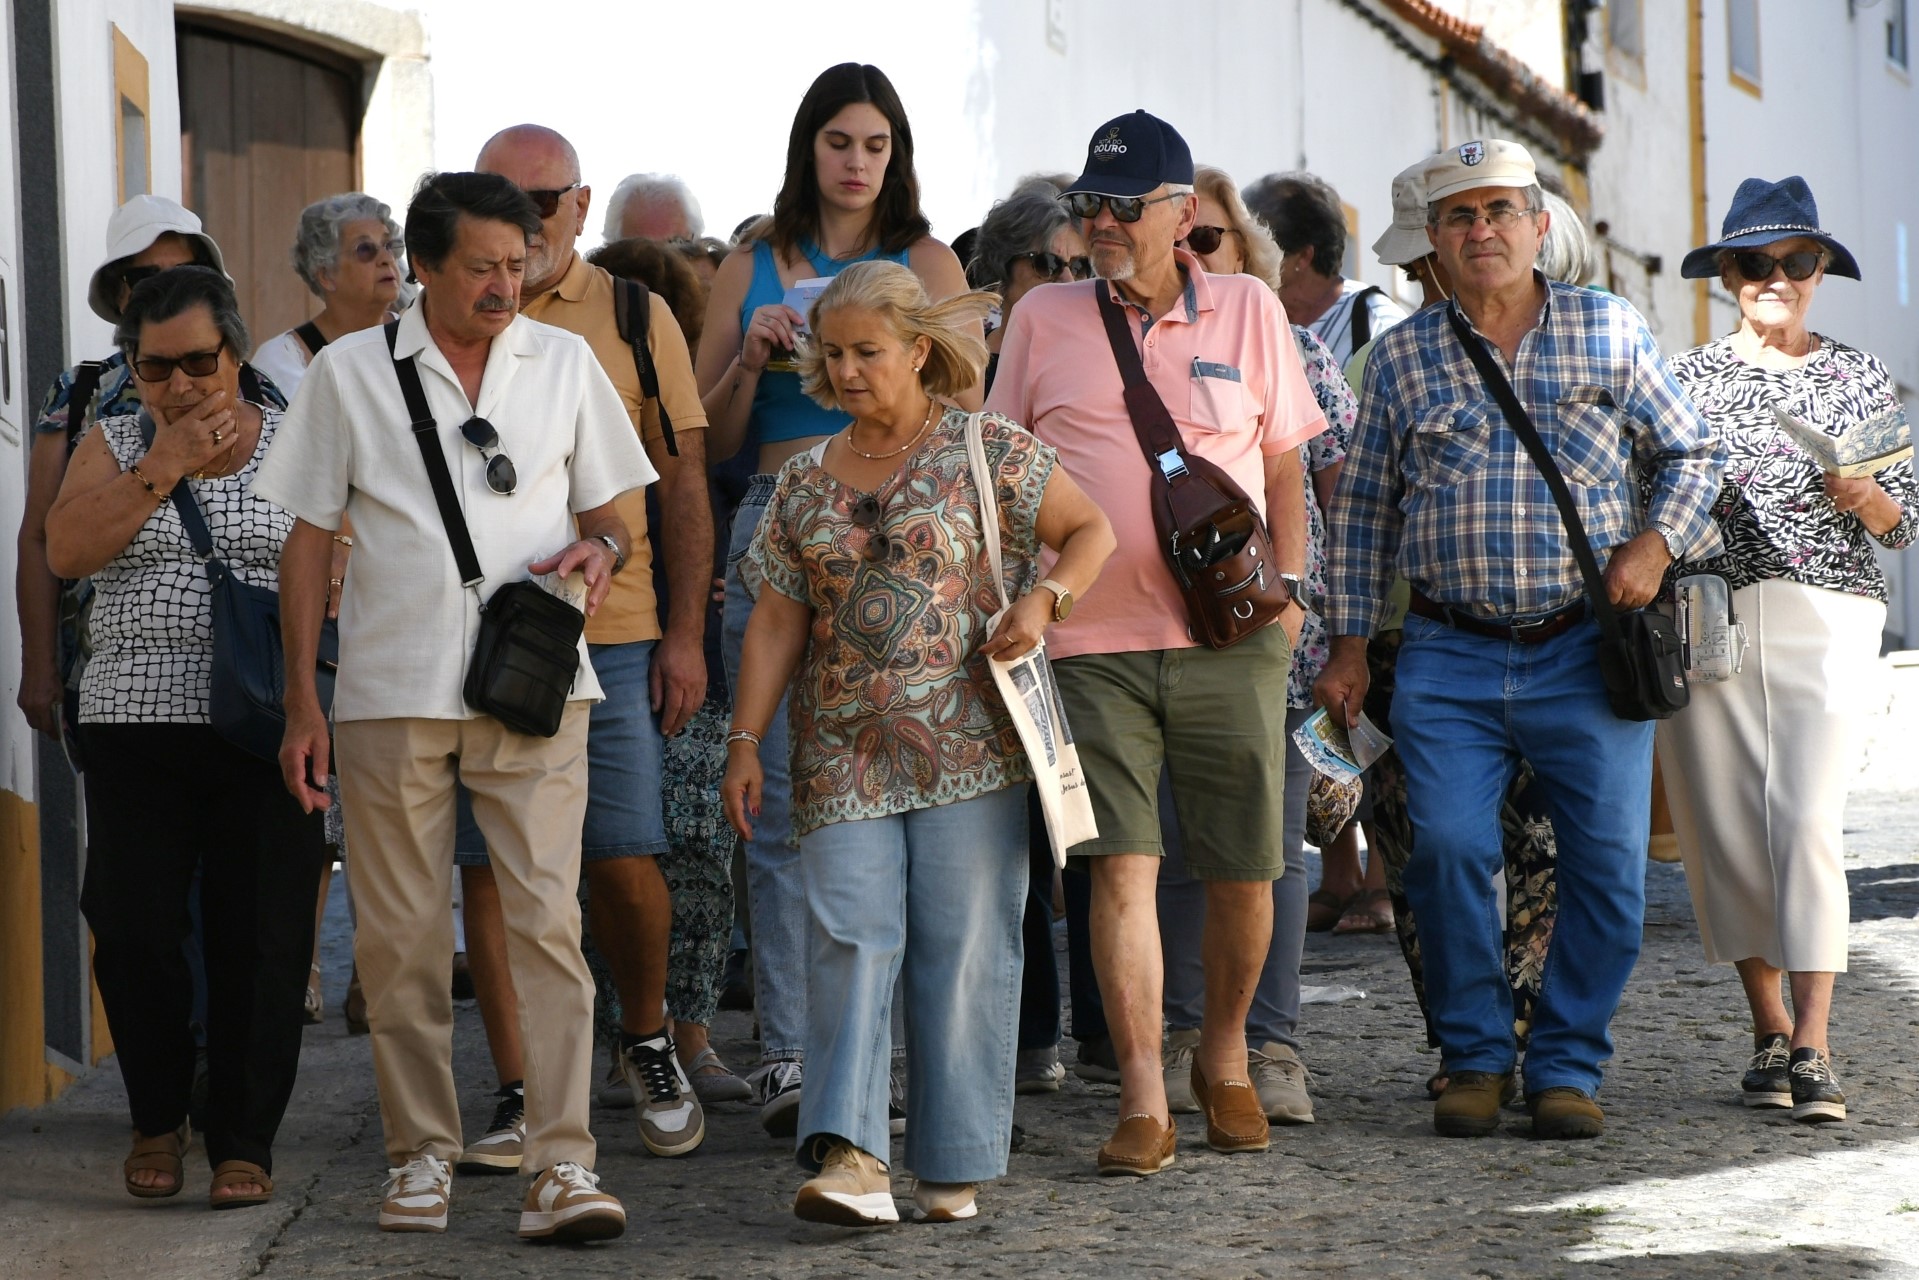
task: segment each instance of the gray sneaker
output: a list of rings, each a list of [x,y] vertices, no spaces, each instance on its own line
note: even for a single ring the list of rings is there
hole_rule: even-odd
[[[622,1035],[620,1066],[639,1111],[638,1126],[644,1145],[655,1156],[670,1157],[688,1154],[702,1143],[704,1136],[704,1112],[679,1062],[671,1035],[663,1032],[645,1040]]]
[[[1293,1049],[1277,1042],[1269,1042],[1249,1052],[1249,1076],[1257,1091],[1262,1108],[1270,1122],[1281,1124],[1309,1124],[1314,1122],[1313,1104],[1308,1089],[1310,1074]]]
[[[1055,1045],[1037,1049],[1019,1050],[1016,1057],[1015,1094],[1028,1095],[1058,1092],[1065,1077],[1065,1069],[1059,1058],[1058,1047]]]
[[[1165,1035],[1162,1045],[1162,1064],[1165,1090],[1170,1112],[1177,1114],[1194,1114],[1201,1110],[1193,1092],[1190,1081],[1195,1052],[1200,1040],[1200,1031],[1196,1029],[1170,1031]]]

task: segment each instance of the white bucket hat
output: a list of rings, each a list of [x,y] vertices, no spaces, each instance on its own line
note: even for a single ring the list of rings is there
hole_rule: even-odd
[[[109,270],[116,264],[151,247],[163,234],[176,233],[198,242],[212,267],[227,276],[221,252],[214,240],[203,231],[200,219],[179,203],[160,195],[137,195],[116,209],[108,223],[105,258],[90,280],[88,300],[93,312],[116,326],[120,322],[119,294],[122,283],[117,272]]]
[[[1434,252],[1427,230],[1429,201],[1427,195],[1426,174],[1433,162],[1429,157],[1404,170],[1392,180],[1393,224],[1378,238],[1373,247],[1377,260],[1386,266],[1407,266]]]

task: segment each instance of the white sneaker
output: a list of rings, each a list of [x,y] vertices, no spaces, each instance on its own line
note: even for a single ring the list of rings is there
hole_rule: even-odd
[[[379,1218],[380,1230],[399,1232],[445,1232],[450,1198],[450,1171],[447,1163],[433,1156],[422,1154],[401,1167],[390,1168]]]
[[[625,1036],[618,1061],[639,1113],[638,1124],[644,1145],[655,1156],[669,1157],[687,1154],[699,1147],[704,1137],[704,1112],[679,1061],[672,1037],[665,1033],[645,1040],[627,1041]]]
[[[463,1175],[516,1173],[521,1166],[525,1138],[524,1095],[522,1084],[500,1089],[497,1095],[501,1100],[485,1134],[462,1152],[455,1168]]]
[[[623,1207],[614,1196],[599,1190],[599,1178],[575,1162],[561,1162],[551,1167],[534,1180],[523,1202],[518,1229],[521,1238],[571,1242],[610,1239],[623,1234],[626,1218]]]

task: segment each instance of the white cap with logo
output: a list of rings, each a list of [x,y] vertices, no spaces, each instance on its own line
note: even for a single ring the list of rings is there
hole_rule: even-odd
[[[1536,165],[1529,151],[1522,145],[1508,140],[1487,139],[1468,142],[1430,157],[1425,176],[1427,202],[1435,202],[1460,192],[1486,187],[1523,189],[1537,183]]]

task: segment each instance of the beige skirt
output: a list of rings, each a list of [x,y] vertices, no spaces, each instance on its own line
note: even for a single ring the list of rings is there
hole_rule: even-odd
[[[1878,600],[1771,579],[1733,592],[1733,608],[1746,626],[1751,643],[1741,672],[1727,682],[1694,682],[1690,707],[1657,726],[1657,752],[1707,960],[1724,964],[1757,956],[1773,967],[1798,972],[1846,970],[1849,893],[1843,866],[1842,823],[1846,795],[1860,758],[1864,723],[1878,682],[1877,660],[1886,610]]]

